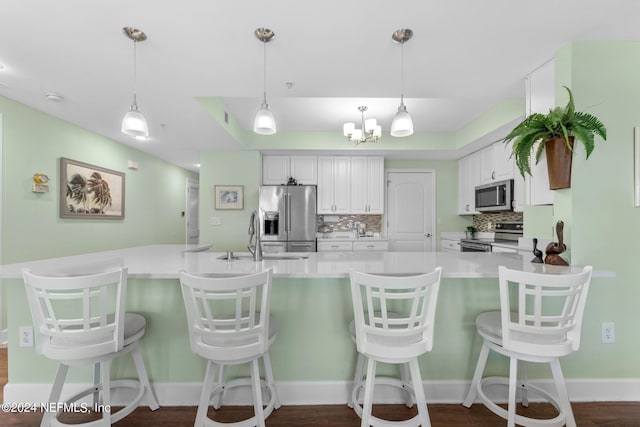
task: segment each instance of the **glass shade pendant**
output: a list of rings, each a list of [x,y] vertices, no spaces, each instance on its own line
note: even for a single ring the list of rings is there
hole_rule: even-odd
[[[257,28],[254,33],[256,37],[263,42],[264,51],[263,74],[263,101],[259,110],[254,119],[253,131],[258,134],[265,135],[271,135],[277,132],[276,122],[272,113],[268,108],[266,92],[266,44],[274,38],[275,34],[274,32],[267,28]]]
[[[129,111],[123,116],[121,131],[125,134],[138,138],[138,137],[145,138],[149,135],[147,122],[144,116],[138,111],[138,107],[135,103],[130,106]]]
[[[398,111],[394,117],[392,121],[390,132],[391,136],[398,137],[402,137],[409,136],[413,134],[413,124],[412,119],[410,115],[407,111],[403,101],[401,101],[401,105],[399,106]]]
[[[123,27],[123,33],[134,42],[134,85],[133,102],[127,112],[122,119],[121,132],[140,140],[144,140],[148,138],[149,134],[148,127],[145,117],[139,110],[137,103],[136,89],[137,77],[137,66],[136,47],[138,42],[146,40],[147,38],[146,34],[142,31],[131,27]]]
[[[253,129],[255,133],[266,135],[270,135],[276,133],[277,129],[275,119],[272,113],[268,108],[268,104],[263,103],[260,110],[257,113],[254,120],[254,125]]]
[[[401,90],[400,105],[397,112],[392,121],[390,132],[390,135],[394,137],[405,137],[413,134],[413,124],[412,119],[406,108],[403,98],[404,74],[404,43],[412,37],[413,33],[411,29],[400,29],[393,33],[392,38],[393,40],[401,45]]]

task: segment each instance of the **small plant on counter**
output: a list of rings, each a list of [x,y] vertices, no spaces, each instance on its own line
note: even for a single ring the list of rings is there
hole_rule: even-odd
[[[473,238],[477,230],[475,227],[471,226],[467,226],[466,229],[466,230],[468,237]]]

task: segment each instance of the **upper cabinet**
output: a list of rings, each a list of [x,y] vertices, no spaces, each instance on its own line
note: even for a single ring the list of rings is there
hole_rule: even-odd
[[[541,113],[546,114],[551,109],[555,107],[555,72],[554,61],[551,60],[535,70],[526,77],[526,112],[527,116],[533,113]],[[553,204],[553,191],[549,189],[546,157],[543,151],[540,161],[536,164],[532,161],[531,170],[531,176],[526,177],[525,185],[527,189],[527,202],[531,205],[538,205]]]
[[[514,161],[511,155],[511,151],[510,146],[502,142],[496,142],[480,151],[481,183],[483,184],[510,179],[513,179],[514,169]]]
[[[346,214],[350,213],[351,205],[351,158],[346,156],[319,156],[317,159],[318,173],[317,214]]]
[[[317,170],[317,158],[314,156],[289,156],[269,155],[263,157],[263,185],[277,185],[286,184],[291,176],[299,183],[297,184],[308,185],[314,185],[318,183]]]
[[[318,168],[318,214],[384,214],[384,158],[372,156],[319,156],[317,160]]]
[[[461,158],[458,161],[458,214],[462,215],[479,214],[475,210],[475,188],[480,182],[480,152],[476,152]]]
[[[354,156],[351,160],[351,214],[384,214],[384,157]]]

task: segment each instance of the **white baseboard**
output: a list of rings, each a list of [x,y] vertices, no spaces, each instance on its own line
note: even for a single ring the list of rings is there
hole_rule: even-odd
[[[351,381],[284,381],[276,383],[281,403],[285,405],[303,405],[346,404],[351,385]],[[586,379],[568,380],[567,385],[570,398],[573,402],[590,401],[640,401],[640,378],[632,379]],[[197,406],[202,383],[153,383],[156,396],[161,406]],[[463,401],[470,385],[470,381],[425,381],[424,386],[428,403],[441,403],[458,404]],[[8,403],[30,403],[39,404],[47,401],[51,384],[22,384],[8,383],[4,389],[4,401]],[[381,386],[376,388],[375,403],[402,403],[400,389]],[[224,400],[226,405],[250,405],[250,394],[240,388],[227,391]],[[120,406],[130,399],[126,391],[118,389],[112,393],[113,405]],[[90,385],[75,383],[66,385],[63,391],[63,396],[71,396]],[[538,380],[531,383],[555,394],[552,380]],[[506,393],[496,393],[486,390],[488,396],[500,402],[506,400]],[[530,401],[536,401],[536,396],[530,396]]]

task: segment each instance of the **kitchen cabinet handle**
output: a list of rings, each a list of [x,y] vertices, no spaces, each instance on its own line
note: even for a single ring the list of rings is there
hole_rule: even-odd
[[[491,177],[492,180],[496,179],[495,178],[495,171],[493,171]]]
[[[312,245],[311,243],[293,242],[291,244],[292,247],[311,247]]]

